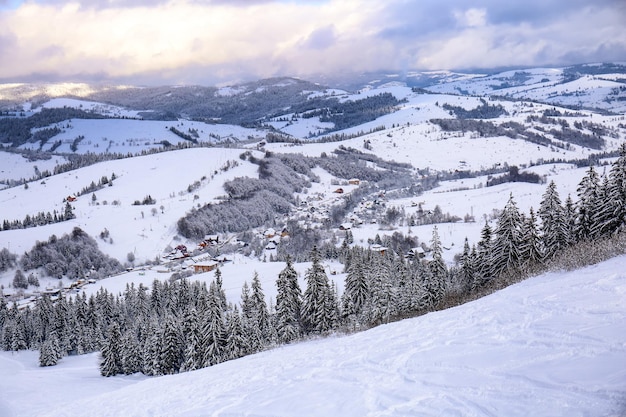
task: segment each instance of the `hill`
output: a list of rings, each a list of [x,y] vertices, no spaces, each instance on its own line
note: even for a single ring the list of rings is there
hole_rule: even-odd
[[[536,277],[466,305],[383,326],[358,334],[297,343],[189,373],[148,379],[134,375],[114,378],[97,378],[97,355],[64,358],[56,368],[39,368],[32,352],[0,353],[0,414],[16,416],[120,415],[147,416],[253,415],[258,416],[380,415],[403,416],[414,414],[426,416],[541,415],[562,416],[621,415],[625,412],[626,381],[622,365],[625,359],[626,309],[624,302],[626,279],[622,266],[626,260],[623,256],[579,271],[551,273]]]

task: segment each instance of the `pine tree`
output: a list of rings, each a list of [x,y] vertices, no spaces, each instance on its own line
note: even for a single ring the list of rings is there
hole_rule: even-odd
[[[214,293],[209,295],[207,309],[204,314],[204,318],[201,333],[203,352],[203,367],[211,366],[221,362],[224,360],[223,350],[224,346],[224,335],[225,331],[224,327],[223,312],[220,306],[219,298]]]
[[[41,367],[50,366],[55,366],[62,357],[62,353],[59,344],[58,338],[56,333],[52,332],[49,337],[41,346],[39,358],[39,363]]]
[[[321,263],[319,252],[315,245],[311,254],[312,266],[305,272],[305,279],[307,282],[307,287],[304,293],[302,311],[302,320],[304,331],[308,333],[322,333],[333,329],[336,324],[330,314],[335,308],[337,299],[333,299],[333,294],[331,290],[327,276]]]
[[[181,342],[182,335],[180,333],[178,321],[173,316],[169,316],[166,320],[161,342],[161,348],[159,356],[159,369],[162,374],[173,374],[178,373],[183,359],[183,346]]]
[[[75,218],[76,217],[73,212],[73,209],[70,203],[68,202],[67,201],[64,210],[63,220],[70,220]]]
[[[374,253],[367,274],[367,285],[369,289],[369,294],[365,305],[366,315],[370,324],[388,323],[392,315],[397,312],[395,296],[395,292],[391,282],[391,272],[386,258],[382,254]]]
[[[626,223],[626,143],[621,148],[619,157],[613,164],[608,176],[603,183],[601,187],[600,206],[597,213],[597,218],[593,232],[597,236],[608,236],[615,232]]]
[[[364,270],[363,260],[357,251],[352,256],[352,261],[345,279],[344,290],[342,297],[342,307],[343,315],[347,317],[352,315],[357,316],[361,315],[364,307],[370,295],[370,288]]]
[[[121,346],[121,339],[120,328],[117,322],[113,322],[109,327],[107,334],[107,338],[102,347],[100,366],[101,375],[106,377],[115,375],[122,372],[122,365],[120,348]]]
[[[492,247],[491,265],[492,269],[492,276],[497,277],[508,271],[518,271],[522,263],[521,249],[522,243],[521,235],[522,231],[522,221],[515,202],[512,195],[512,193],[504,209],[501,213],[496,227],[494,231],[495,236]]]
[[[576,207],[572,199],[571,195],[568,194],[568,196],[566,199],[563,212],[564,216],[566,243],[567,246],[575,244],[577,242],[576,227],[577,216]]]
[[[545,257],[550,260],[561,250],[567,246],[566,225],[565,226],[564,212],[559,195],[556,189],[556,184],[552,180],[542,198],[538,214],[542,221],[542,241]]]
[[[244,329],[238,308],[236,306],[227,313],[227,325],[225,349],[224,350],[225,360],[237,359],[244,356],[250,352],[250,349],[246,337],[244,333]]]
[[[185,346],[183,354],[183,360],[181,366],[181,371],[184,372],[198,369],[202,366],[201,345],[201,337],[199,325],[199,317],[196,308],[190,308],[185,315],[183,323],[183,334],[185,338]]]
[[[577,188],[578,201],[576,206],[577,210],[576,229],[575,233],[577,241],[587,240],[592,237],[593,220],[597,217],[595,213],[599,204],[598,198],[598,194],[600,179],[592,165],[579,184]]]
[[[464,247],[463,252],[461,256],[461,267],[460,271],[461,277],[461,291],[464,292],[471,290],[474,284],[476,272],[476,266],[475,251],[472,252],[467,238],[466,236],[464,243]]]
[[[272,332],[271,327],[269,313],[263,290],[262,289],[259,277],[257,272],[255,272],[253,278],[251,286],[252,291],[250,301],[252,309],[251,312],[251,319],[255,321],[258,328],[261,334],[261,338],[264,344],[269,341]]]
[[[124,333],[120,350],[121,362],[121,372],[127,375],[133,374],[142,371],[142,359],[140,347],[134,331],[129,330]]]
[[[539,234],[536,216],[532,207],[531,207],[529,215],[524,221],[522,228],[522,243],[520,248],[522,263],[523,267],[531,267],[542,264],[544,258],[541,243],[541,238]]]
[[[300,337],[301,332],[300,315],[302,304],[302,295],[297,278],[297,274],[293,266],[290,255],[287,258],[287,264],[284,269],[280,272],[276,283],[277,287],[276,308],[276,328],[279,340],[283,343],[288,343]]]
[[[492,269],[491,264],[492,236],[493,232],[487,220],[481,231],[481,238],[477,245],[476,252],[476,262],[477,260],[475,280],[473,288],[479,287],[491,279],[491,273]]]
[[[429,295],[433,306],[437,306],[444,298],[446,290],[448,277],[448,272],[443,257],[443,250],[439,236],[437,226],[433,227],[431,244],[432,256],[432,260],[428,263],[428,268],[430,272],[430,279],[425,287],[425,289]]]

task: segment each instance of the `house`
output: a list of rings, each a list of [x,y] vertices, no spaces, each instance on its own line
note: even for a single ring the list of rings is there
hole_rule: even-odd
[[[266,245],[265,249],[268,250],[275,250],[277,248],[277,244],[275,242],[271,241]]]
[[[339,230],[346,231],[351,230],[353,226],[352,223],[344,223],[339,226]]]
[[[283,228],[280,236],[283,237],[289,237],[289,232],[287,228]]]
[[[219,264],[218,262],[214,261],[207,261],[203,262],[200,262],[193,264],[194,273],[201,273],[210,272],[216,269]]]
[[[74,195],[71,195],[67,196],[65,200],[68,202],[75,202],[77,199],[78,198]]]
[[[423,248],[421,247],[416,247],[410,249],[407,254],[407,258],[414,259],[423,259],[425,256],[425,252]]]
[[[221,255],[214,258],[213,257],[213,261],[220,263],[218,264],[223,264],[228,262],[232,262],[233,261],[225,256],[227,255]]]
[[[275,235],[276,237],[276,233],[275,229],[271,228],[267,228],[269,229],[266,229],[264,233],[263,232],[264,237],[269,239],[274,237]]]
[[[206,235],[204,238],[204,242],[206,242],[208,244],[218,244],[219,242],[219,236],[217,235]]]
[[[351,178],[353,179],[349,179],[348,182],[351,185],[358,185],[356,186],[360,185],[360,180],[356,178]]]
[[[379,253],[383,256],[386,252],[387,248],[382,246],[378,244],[375,244],[370,247],[370,251]]]
[[[333,192],[339,194],[343,194],[344,192],[343,188],[338,188]]]

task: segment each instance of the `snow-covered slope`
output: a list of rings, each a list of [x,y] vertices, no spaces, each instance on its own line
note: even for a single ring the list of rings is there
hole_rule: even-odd
[[[298,343],[189,373],[148,379],[137,376],[103,378],[98,375],[97,355],[64,358],[57,367],[38,368],[36,354],[30,352],[0,353],[0,414],[10,416],[210,416],[506,416],[623,416],[626,409],[626,258],[622,256],[579,271],[550,273],[533,278],[466,305],[378,327],[366,332]]]

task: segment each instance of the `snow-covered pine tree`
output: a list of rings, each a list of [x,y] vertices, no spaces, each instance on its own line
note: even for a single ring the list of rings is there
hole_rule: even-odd
[[[551,181],[542,197],[539,209],[538,214],[542,222],[541,228],[542,232],[542,242],[544,250],[544,254],[547,259],[551,259],[561,250],[567,246],[567,241],[566,228],[564,216],[564,210],[554,181]]]
[[[240,313],[236,305],[235,307],[227,312],[226,337],[224,352],[225,361],[226,360],[236,359],[244,356],[250,352],[250,350],[244,330]]]
[[[593,221],[596,216],[596,212],[599,206],[598,195],[600,180],[599,176],[592,165],[586,173],[578,185],[577,189],[578,201],[576,205],[577,213],[575,236],[577,241],[589,240],[592,236]]]
[[[464,293],[472,289],[475,280],[476,270],[476,266],[475,251],[471,250],[468,239],[466,236],[464,243],[464,248],[461,257],[460,264],[461,286],[460,291]]]
[[[135,331],[129,329],[123,334],[120,352],[121,358],[121,372],[127,375],[133,374],[142,371],[142,357],[139,343],[138,342]]]
[[[220,307],[224,313],[227,309],[227,301],[225,293],[223,289],[223,283],[221,269],[217,268],[214,275],[215,276],[214,281],[214,290]]]
[[[372,253],[372,260],[366,274],[370,294],[368,295],[364,310],[364,315],[367,319],[367,324],[375,324],[388,323],[392,315],[396,314],[397,308],[396,309],[395,289],[392,287],[390,266],[387,259],[383,254],[377,253]]]
[[[539,234],[539,230],[536,217],[532,206],[530,209],[529,216],[525,218],[523,223],[521,240],[522,242],[520,250],[521,254],[522,264],[523,268],[532,268],[543,263],[544,258],[541,243],[541,238]]]
[[[219,299],[216,294],[210,292],[208,300],[207,310],[205,311],[201,330],[203,351],[203,367],[211,366],[224,361],[224,351],[225,334],[223,312],[221,308]]]
[[[302,304],[302,295],[297,278],[297,273],[294,269],[291,258],[288,254],[285,267],[279,274],[276,283],[277,287],[276,308],[276,328],[280,343],[288,343],[300,337],[301,333],[300,315]]]
[[[51,332],[47,340],[41,345],[39,359],[39,365],[43,367],[48,366],[52,366],[56,365],[63,355],[62,354],[58,338],[55,332]]]
[[[333,298],[328,278],[321,263],[319,252],[316,246],[314,246],[311,255],[312,266],[305,272],[305,279],[307,282],[307,287],[304,293],[302,311],[302,321],[304,331],[308,333],[322,333],[333,329],[336,324],[333,319],[329,314],[335,307],[337,302]]]
[[[349,266],[345,280],[344,291],[342,297],[342,310],[344,317],[354,316],[358,317],[362,312],[370,295],[370,288],[364,270],[363,260],[359,253],[355,251],[352,256],[352,261]]]
[[[473,285],[473,289],[479,287],[491,279],[491,261],[492,239],[493,232],[491,227],[486,220],[485,224],[481,230],[481,238],[477,245],[476,251],[477,257],[475,276],[475,281]]]
[[[431,245],[432,259],[428,264],[428,268],[431,274],[428,284],[425,289],[431,298],[432,305],[437,306],[444,298],[447,286],[448,276],[447,268],[443,259],[443,248],[439,237],[437,225],[433,227]]]
[[[117,322],[113,322],[109,327],[107,334],[107,337],[102,347],[101,355],[100,368],[101,375],[106,377],[113,376],[122,372],[122,364],[120,348],[121,348],[121,336],[119,324]]]
[[[252,309],[251,312],[251,317],[255,322],[261,334],[261,339],[263,344],[268,343],[272,332],[269,313],[263,290],[259,278],[258,274],[255,270],[251,286],[252,291],[250,301]]]
[[[183,360],[181,366],[181,372],[196,370],[202,367],[202,358],[201,354],[202,350],[200,345],[201,341],[201,337],[199,325],[199,318],[197,310],[194,308],[190,308],[185,314],[183,322],[183,333],[184,341]]]
[[[159,368],[161,374],[174,374],[179,372],[183,357],[183,351],[182,336],[180,330],[180,325],[177,319],[172,314],[166,318],[163,333],[161,339],[159,358]]]
[[[160,353],[161,336],[162,332],[158,331],[152,325],[150,327],[149,337],[145,341],[143,351],[143,363],[142,372],[147,375],[151,376],[160,374],[160,363],[159,359]]]
[[[596,236],[606,236],[610,235],[616,231],[626,223],[626,144],[621,147],[619,158],[613,164],[608,176],[602,184],[600,191],[599,206],[596,219],[592,233]]]
[[[576,232],[576,224],[577,216],[576,207],[570,194],[569,193],[564,205],[564,216],[566,239],[566,243],[568,246],[577,243]]]
[[[497,277],[509,271],[518,271],[522,263],[521,251],[522,241],[521,237],[522,231],[522,220],[513,197],[511,193],[509,199],[499,217],[497,225],[494,231],[494,238],[492,246],[491,258],[492,276]]]

